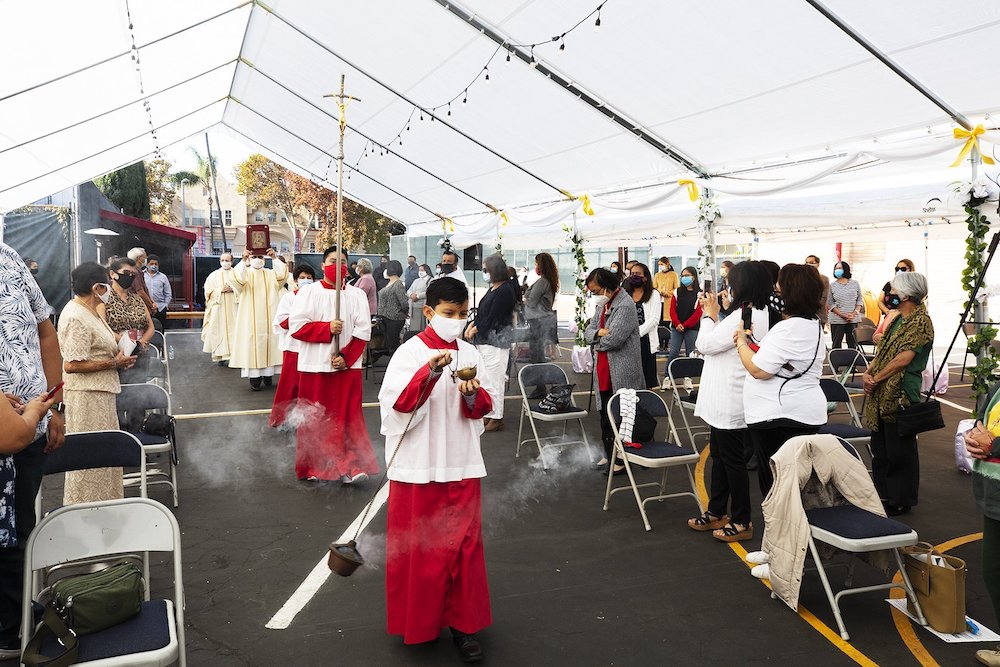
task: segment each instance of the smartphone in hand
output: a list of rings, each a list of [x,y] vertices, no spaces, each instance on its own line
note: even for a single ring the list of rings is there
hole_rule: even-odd
[[[45,395],[44,400],[47,401],[51,400],[60,389],[64,386],[65,382],[59,382],[56,386],[49,390],[47,394]]]

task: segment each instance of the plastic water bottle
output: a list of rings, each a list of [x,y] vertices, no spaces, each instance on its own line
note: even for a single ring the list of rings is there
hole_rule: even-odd
[[[170,360],[173,360],[175,356],[174,348],[171,344],[169,347],[168,355]]]

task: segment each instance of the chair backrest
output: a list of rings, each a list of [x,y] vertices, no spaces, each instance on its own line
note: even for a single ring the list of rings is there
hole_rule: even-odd
[[[117,399],[117,408],[119,412],[133,410],[164,410],[169,414],[171,410],[170,396],[163,387],[149,383],[141,384],[122,384]]]
[[[849,370],[854,371],[867,369],[868,364],[863,354],[860,350],[839,348],[830,350],[829,355],[830,366],[835,374],[840,374],[844,371]]]
[[[838,437],[838,440],[843,447],[848,450],[848,452],[852,454],[853,457],[860,461],[862,461],[861,457],[857,449],[849,442],[843,439]]]
[[[122,431],[96,431],[67,434],[63,446],[51,452],[45,457],[43,465],[43,474],[47,475],[87,469],[114,467],[144,467],[145,459],[140,441],[132,434]]]
[[[518,382],[523,397],[527,397],[528,394],[527,387],[534,387],[542,385],[559,384],[569,384],[568,377],[564,369],[556,364],[550,363],[527,364],[518,371]]]
[[[873,329],[876,329],[877,327],[876,323],[871,318],[867,317],[862,317],[859,326],[869,326]]]
[[[648,390],[636,390],[636,395],[639,400],[639,406],[652,417],[656,418],[665,417],[669,417],[669,410],[666,404],[658,393]],[[616,424],[620,422],[620,402],[619,391],[614,394],[609,402],[609,413],[612,423]]]
[[[839,382],[830,378],[820,378],[820,387],[824,394],[826,401],[830,402],[845,403],[850,403],[850,397],[845,387]]]
[[[876,331],[876,327],[862,324],[856,327],[855,332],[855,338],[858,344],[874,344],[873,337]]]
[[[668,367],[668,375],[672,381],[677,378],[682,378],[687,377],[692,378],[696,378],[702,375],[704,363],[704,359],[691,357],[677,357],[671,361]]]

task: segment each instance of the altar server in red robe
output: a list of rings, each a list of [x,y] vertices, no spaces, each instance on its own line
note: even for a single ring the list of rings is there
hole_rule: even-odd
[[[481,527],[481,478],[487,475],[479,446],[484,417],[501,397],[495,388],[481,384],[478,379],[462,381],[455,372],[472,365],[482,370],[483,361],[475,347],[461,339],[469,311],[467,286],[453,278],[441,278],[429,283],[423,312],[429,321],[427,328],[398,348],[388,365],[379,396],[387,458],[399,449],[388,468],[390,487],[388,502],[386,584],[388,633],[402,635],[406,645],[436,640],[443,628],[448,626],[464,661],[475,662],[483,658],[481,645],[475,634],[492,623]]]
[[[298,405],[301,423],[296,434],[296,474],[299,479],[318,480],[339,480],[346,484],[363,482],[379,470],[362,412],[362,354],[371,335],[371,323],[366,293],[344,283],[348,268],[345,260],[341,263],[340,319],[336,318],[335,303],[337,272],[335,247],[324,251],[323,280],[303,290],[293,299],[289,320],[290,335],[299,342],[297,365],[298,375]]]
[[[288,330],[290,313],[293,300],[300,290],[315,283],[315,272],[307,263],[295,268],[295,279],[296,289],[285,293],[279,302],[272,327],[278,338],[278,346],[282,353],[282,367],[269,420],[269,426],[276,427],[283,425],[289,411],[294,408],[298,395],[298,376],[297,365],[299,342],[291,336]]]

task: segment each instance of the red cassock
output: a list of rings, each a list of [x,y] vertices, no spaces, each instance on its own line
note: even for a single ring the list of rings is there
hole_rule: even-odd
[[[353,337],[341,352],[348,366],[347,370],[328,373],[298,372],[298,404],[303,411],[301,416],[302,422],[296,432],[296,474],[299,479],[314,477],[323,480],[337,480],[363,472],[372,475],[380,472],[364,419],[361,406],[362,384],[362,370],[350,368],[363,352],[366,342]],[[313,338],[325,342],[329,340],[329,323],[316,322],[299,329],[293,336],[308,343]]]
[[[298,396],[298,389],[297,352],[286,349],[283,353],[282,367],[277,388],[275,392],[274,400],[269,419],[269,426],[274,427],[281,426],[285,421],[288,411],[293,408]],[[284,329],[288,330],[288,317],[279,324]]]

